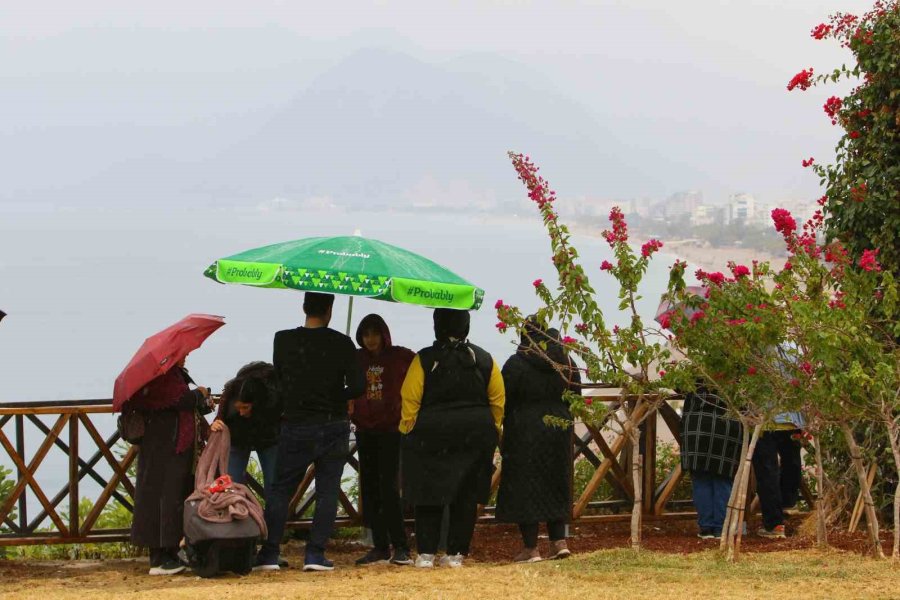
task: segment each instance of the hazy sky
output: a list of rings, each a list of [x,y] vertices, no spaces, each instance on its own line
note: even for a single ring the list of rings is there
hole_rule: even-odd
[[[91,182],[126,162],[151,156],[188,160],[217,156],[255,133],[320,75],[360,48],[387,48],[436,66],[481,55],[517,63],[517,82],[533,74],[535,94],[554,94],[582,105],[599,126],[584,135],[644,171],[626,181],[605,181],[598,158],[576,166],[579,173],[597,164],[596,188],[562,170],[579,159],[549,148],[537,160],[571,179],[573,193],[606,196],[664,196],[683,189],[701,188],[711,197],[744,190],[769,199],[816,196],[816,179],[798,165],[808,155],[827,161],[837,135],[820,110],[824,98],[838,90],[814,90],[806,95],[786,93],[786,81],[803,67],[832,68],[849,57],[834,44],[812,41],[808,30],[835,10],[862,12],[868,3],[857,0],[742,0],[726,1],[614,0],[598,2],[420,2],[174,1],[130,2],[87,0],[76,2],[33,0],[0,3],[0,72],[4,93],[0,99],[0,158],[10,169],[0,202],[9,202],[17,193],[51,189],[58,195],[75,183]],[[498,180],[510,178],[503,154],[497,156]],[[137,184],[142,172],[139,168],[124,175]],[[421,173],[440,180],[441,173]]]

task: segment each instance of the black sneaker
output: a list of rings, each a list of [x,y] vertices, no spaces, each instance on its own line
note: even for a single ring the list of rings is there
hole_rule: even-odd
[[[252,568],[253,571],[275,571],[280,570],[280,562],[278,558],[269,558],[261,554],[256,557],[254,565]]]
[[[160,566],[154,567],[149,570],[149,575],[155,576],[176,575],[186,570],[186,566],[179,561],[172,559],[166,559]]]
[[[358,566],[365,566],[377,564],[386,564],[391,558],[390,552],[386,550],[374,548],[366,552],[368,553],[354,562]]]
[[[413,564],[413,560],[410,556],[408,550],[402,549],[395,549],[393,555],[390,559],[390,563],[396,565],[404,565],[404,566]]]
[[[702,528],[698,534],[698,538],[705,540],[717,539],[715,538],[719,537],[715,535],[715,531],[711,528]]]
[[[303,571],[334,571],[334,563],[321,554],[306,554],[303,569]]]

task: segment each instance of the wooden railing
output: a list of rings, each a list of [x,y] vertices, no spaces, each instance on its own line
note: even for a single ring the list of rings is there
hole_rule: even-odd
[[[98,527],[98,519],[111,502],[133,512],[134,484],[132,473],[139,448],[121,442],[111,417],[112,409],[109,399],[0,404],[0,465],[10,466],[15,480],[11,491],[0,503],[0,546],[126,541],[129,530]],[[624,434],[613,427],[601,429],[580,424],[573,435],[573,459],[589,461],[594,473],[584,490],[573,502],[572,521],[586,521],[624,518],[633,501],[634,493],[628,469],[630,447]],[[646,516],[681,518],[691,515],[689,501],[670,501],[683,475],[679,464],[666,474],[657,487],[657,424],[662,422],[675,442],[680,444],[680,417],[670,403],[663,403],[658,411],[658,419],[648,418],[642,428],[641,450],[644,455],[643,508]],[[303,516],[315,501],[314,473],[311,467],[292,499],[288,526],[297,528],[308,527],[311,521]],[[48,494],[55,489],[38,482],[41,475],[60,475],[45,459],[53,449],[61,450],[65,457],[67,476],[54,495]],[[361,508],[341,490],[338,525],[358,525],[361,521]],[[611,484],[616,497],[596,502],[592,499],[604,479]],[[79,514],[79,501],[86,491],[85,478],[96,493],[87,496],[93,502],[86,514]],[[481,510],[480,522],[493,522],[493,507],[487,506]],[[353,443],[348,465],[358,473],[359,465]],[[495,491],[502,476],[501,464],[492,481]],[[262,486],[252,478],[248,484],[261,494]],[[40,443],[28,457],[26,450],[36,443]],[[96,420],[103,420],[105,427],[98,427]],[[607,513],[623,509],[623,515]],[[40,509],[31,516],[36,504]]]

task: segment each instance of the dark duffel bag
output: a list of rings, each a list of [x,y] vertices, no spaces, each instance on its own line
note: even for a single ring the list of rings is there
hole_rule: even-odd
[[[204,578],[215,577],[226,572],[231,572],[238,575],[245,575],[251,572],[255,560],[257,538],[216,540],[210,540],[194,543],[187,542],[185,549],[185,554],[192,571],[198,576]]]
[[[222,523],[210,522],[200,517],[197,513],[198,500],[187,500],[184,505],[184,530],[186,545],[186,553],[192,570],[200,577],[209,578],[228,571],[241,575],[250,573],[255,557],[256,543],[260,536],[259,527],[253,519],[243,519]]]

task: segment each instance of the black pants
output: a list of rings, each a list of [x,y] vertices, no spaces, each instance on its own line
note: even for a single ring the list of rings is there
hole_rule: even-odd
[[[466,478],[462,483],[455,499],[449,506],[449,521],[447,545],[447,555],[453,555],[460,554],[465,556],[469,554],[471,539],[474,532],[477,515],[478,500],[473,478]],[[438,548],[444,507],[440,505],[416,505],[415,510],[416,540],[418,553],[423,554],[435,554]]]
[[[379,550],[400,549],[408,551],[408,543],[403,521],[403,515],[399,489],[400,432],[356,432],[360,465],[361,498],[365,523],[372,531],[374,547]]]
[[[538,523],[522,523],[518,524],[522,537],[525,548],[536,548],[537,544],[539,525]],[[565,521],[547,522],[548,538],[553,542],[565,539]]]
[[[802,465],[800,455],[800,445],[790,437],[799,431],[795,430],[779,430],[765,432],[759,439],[752,459],[760,502],[764,527],[769,530],[784,523],[783,509],[794,506],[799,499]]]

